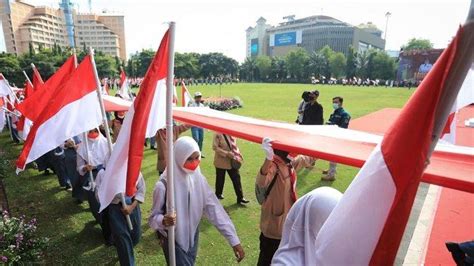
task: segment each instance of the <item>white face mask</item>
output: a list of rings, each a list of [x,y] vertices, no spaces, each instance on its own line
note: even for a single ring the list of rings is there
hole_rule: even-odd
[[[335,110],[339,108],[339,104],[335,103],[333,103],[333,109],[335,109]]]

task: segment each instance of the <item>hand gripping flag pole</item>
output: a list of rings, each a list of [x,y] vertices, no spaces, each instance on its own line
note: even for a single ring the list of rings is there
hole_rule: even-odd
[[[97,89],[97,93],[99,101],[103,119],[103,123],[105,131],[108,144],[109,152],[109,157],[112,153],[113,147],[109,128],[105,110],[105,106],[103,100],[101,90],[102,92],[100,80],[98,76],[98,75],[94,58],[94,53],[92,48],[90,48],[89,51],[91,58],[95,76],[96,80]],[[133,226],[129,215],[126,215],[126,218],[128,226],[130,230],[133,230]],[[122,207],[124,208],[126,207],[126,203],[125,198],[123,193],[120,194]]]

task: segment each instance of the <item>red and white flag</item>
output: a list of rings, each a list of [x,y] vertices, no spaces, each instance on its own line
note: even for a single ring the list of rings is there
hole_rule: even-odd
[[[27,89],[26,91],[28,95],[22,103],[17,106],[17,109],[26,117],[30,120],[34,122],[38,117],[45,107],[47,107],[51,99],[56,96],[55,92],[58,87],[66,82],[70,78],[72,74],[75,70],[75,56],[73,55],[67,59],[63,65],[38,89],[33,93],[29,94]]]
[[[444,129],[443,134],[442,140],[446,141],[452,144],[456,144],[456,127],[458,118],[457,117],[457,113],[464,107],[474,103],[474,64],[472,64],[470,69],[465,79],[451,111],[451,113]]]
[[[32,67],[33,71],[33,75],[32,82],[34,90],[38,90],[44,83],[44,82],[39,72],[35,66]]]
[[[462,27],[451,43],[445,50],[425,79],[403,109],[396,121],[385,135],[382,141],[374,150],[345,193],[343,197],[331,214],[316,237],[316,265],[393,265],[410,213],[422,175],[429,157],[429,152],[437,110],[443,95],[449,95],[447,75],[456,68],[451,69],[455,56],[459,51],[460,40],[466,39]]]
[[[102,120],[101,112],[96,90],[96,80],[90,54],[84,58],[84,59],[68,80],[54,90],[54,97],[49,101],[47,106],[35,120],[21,153],[16,163],[18,172],[24,169],[26,164],[35,160],[44,154],[62,144],[66,140],[89,130],[97,127],[101,124]]]
[[[0,97],[2,97],[12,95],[13,91],[8,83],[8,82],[3,75],[3,74],[0,73]]]
[[[129,94],[129,90],[127,78],[125,73],[123,69],[122,69],[120,74],[120,78],[119,85],[120,86],[119,93],[120,94],[122,98],[129,100],[131,99]]]
[[[32,121],[28,118],[22,114],[17,123],[17,127],[18,133],[20,137],[23,141],[26,140],[29,133],[32,125]],[[32,95],[34,95],[35,91],[34,91],[32,83],[31,84],[28,80],[25,82],[24,95],[24,101],[17,105],[16,106],[17,111],[20,104],[26,101],[26,99],[32,98]]]
[[[192,100],[191,94],[189,92],[183,80],[182,84],[181,93],[181,101],[182,99],[181,106],[183,107],[187,107],[187,106]]]
[[[151,64],[140,87],[139,92],[132,105],[126,114],[121,130],[105,171],[100,179],[100,183],[98,187],[98,193],[101,211],[109,205],[117,194],[124,193],[128,196],[133,196],[136,191],[136,185],[139,175],[144,151],[143,140],[147,137],[154,137],[157,131],[165,126],[166,120],[166,79],[168,72],[168,65],[169,33],[167,32],[164,36]]]

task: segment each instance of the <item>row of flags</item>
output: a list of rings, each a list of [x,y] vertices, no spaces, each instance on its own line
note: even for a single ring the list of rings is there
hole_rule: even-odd
[[[457,92],[458,88],[449,88],[448,76],[457,71],[465,71],[453,67],[455,60],[472,60],[472,45],[462,46],[462,42],[471,41],[465,37],[473,32],[466,33],[461,29],[406,105],[400,116],[375,149],[319,232],[316,241],[317,265],[367,264],[393,264],[404,232],[422,174],[431,155],[430,148],[438,139],[432,139],[437,124],[442,117],[439,110],[447,107],[442,98]],[[31,127],[16,165],[18,170],[23,170],[25,165],[58,146],[68,139],[99,126],[103,121],[98,94],[102,93],[94,67],[93,56],[88,54],[76,68],[76,59],[73,54],[50,79],[44,83],[35,67],[32,85],[28,81],[25,87],[26,99],[20,104],[10,95],[14,92],[0,74],[0,96],[10,103],[25,121],[31,121]],[[156,134],[158,129],[165,127],[166,101],[166,82],[168,75],[170,37],[168,31],[164,36],[143,80],[137,96],[129,108],[113,151],[110,156],[98,194],[102,210],[108,206],[117,194],[134,195],[143,157],[143,140]],[[120,95],[131,98],[125,73],[121,71]],[[181,85],[181,105],[186,107],[192,98],[184,83]],[[468,58],[458,58],[461,48],[470,49]],[[459,108],[451,104],[449,108],[454,115]],[[174,103],[179,103],[175,90]]]

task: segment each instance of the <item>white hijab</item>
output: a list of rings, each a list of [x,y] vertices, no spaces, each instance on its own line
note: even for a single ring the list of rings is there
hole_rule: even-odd
[[[93,166],[104,165],[105,168],[105,164],[109,152],[107,140],[99,131],[99,135],[96,140],[87,139],[90,158],[91,161],[89,163],[85,147],[85,141],[82,134],[80,135],[81,142],[78,146],[77,153],[79,155],[89,164]]]
[[[316,238],[321,228],[326,220],[341,198],[343,194],[330,187],[321,187],[315,189],[304,196],[297,200],[288,213],[284,226],[282,238],[279,248],[275,254],[272,261],[272,265],[311,265],[315,263],[316,247]]]
[[[194,237],[203,213],[206,193],[209,188],[206,184],[205,178],[202,174],[199,166],[193,173],[189,173],[189,170],[185,170],[183,166],[187,159],[195,152],[199,152],[199,148],[195,140],[189,137],[181,137],[174,143],[174,182],[175,204],[175,208],[177,216],[176,229],[176,242],[183,250],[188,251],[194,244]],[[160,177],[167,180],[167,170]],[[189,204],[188,201],[188,191],[189,193]]]

